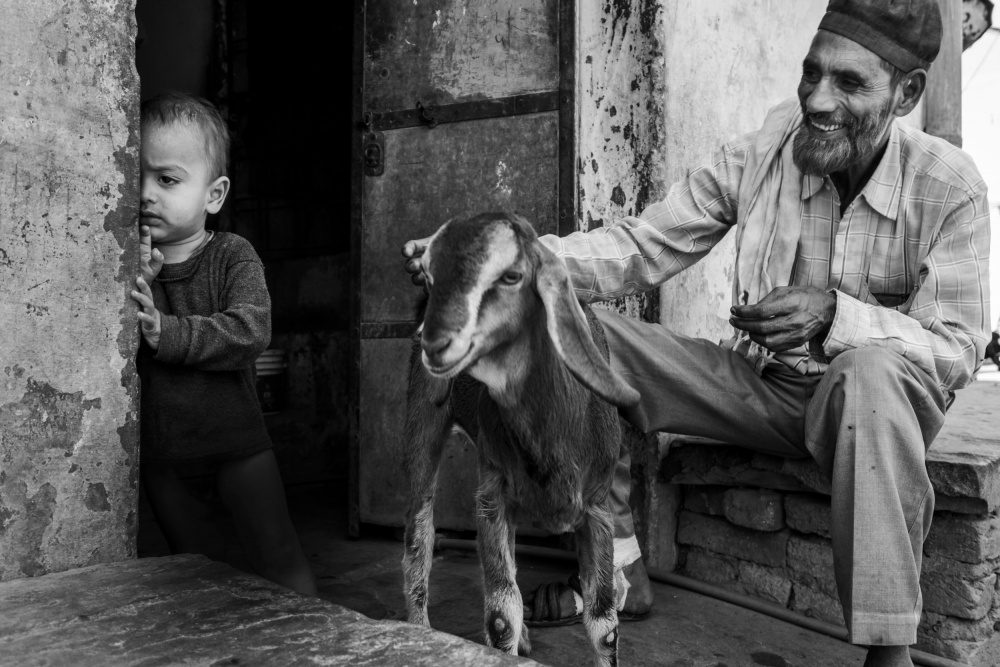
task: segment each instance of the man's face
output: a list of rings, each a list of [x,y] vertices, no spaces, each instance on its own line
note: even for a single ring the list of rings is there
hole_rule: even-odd
[[[203,135],[198,125],[163,124],[150,124],[143,127],[140,154],[141,187],[140,192],[141,207],[140,214],[141,223],[149,226],[153,243],[162,244],[182,243],[199,233],[204,228],[211,189]]]
[[[793,156],[796,166],[805,173],[823,176],[845,170],[852,166],[862,164],[879,150],[895,110],[896,94],[891,85],[891,75],[882,66],[880,57],[849,39],[821,29],[817,34],[803,63],[803,73],[797,90],[804,117],[803,125],[793,141]]]

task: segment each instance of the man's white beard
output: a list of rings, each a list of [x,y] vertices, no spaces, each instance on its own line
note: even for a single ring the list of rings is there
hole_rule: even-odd
[[[834,140],[816,139],[805,125],[810,122],[808,118],[804,118],[803,126],[796,134],[793,145],[793,162],[805,174],[823,176],[842,171],[870,157],[875,151],[891,118],[892,99],[890,98],[881,108],[857,121],[852,121],[847,127],[847,136]],[[826,124],[832,121],[820,117],[818,122]],[[803,110],[804,117],[809,115]]]

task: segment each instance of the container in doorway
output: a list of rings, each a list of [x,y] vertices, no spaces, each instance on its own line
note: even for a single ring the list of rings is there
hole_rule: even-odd
[[[264,351],[256,361],[256,389],[263,414],[273,414],[281,411],[286,407],[287,397],[287,363],[285,350],[277,349],[269,349]]]

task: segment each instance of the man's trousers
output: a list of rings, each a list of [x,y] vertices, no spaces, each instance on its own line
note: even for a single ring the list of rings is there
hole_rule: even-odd
[[[759,377],[743,357],[707,340],[687,338],[658,325],[644,323],[600,309],[594,309],[606,331],[613,369],[641,394],[640,404],[621,413],[643,433],[657,432],[708,437],[773,455],[813,458],[832,481],[831,529],[836,581],[852,643],[866,645],[913,645],[922,607],[919,579],[923,543],[932,519],[935,498],[925,465],[925,452],[943,424],[947,398],[934,380],[896,352],[874,346],[855,349],[836,356],[823,376],[803,376],[779,364],[769,365]],[[622,450],[611,494],[616,520],[615,546],[617,567],[633,561],[638,552],[628,501],[630,482],[628,451]]]

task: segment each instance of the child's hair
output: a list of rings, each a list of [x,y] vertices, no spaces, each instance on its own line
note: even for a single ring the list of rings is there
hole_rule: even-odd
[[[141,110],[141,127],[153,123],[158,125],[185,124],[197,124],[204,138],[211,181],[227,174],[227,164],[230,141],[228,129],[221,115],[212,103],[200,97],[185,93],[169,92],[157,96],[142,103]]]

